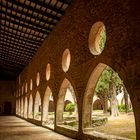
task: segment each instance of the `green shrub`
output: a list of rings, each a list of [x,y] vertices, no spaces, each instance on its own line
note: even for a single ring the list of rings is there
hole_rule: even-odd
[[[132,108],[127,111],[129,112],[133,112],[133,109]]]
[[[68,103],[65,108],[66,111],[71,112],[75,109],[75,104],[73,103]]]
[[[118,108],[120,112],[125,112],[125,105],[121,104],[123,105],[118,105]]]
[[[54,112],[48,112],[48,115],[54,115]]]

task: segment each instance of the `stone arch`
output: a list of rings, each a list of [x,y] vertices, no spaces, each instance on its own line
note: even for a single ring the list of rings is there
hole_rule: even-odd
[[[26,81],[25,86],[25,93],[29,92],[28,91],[28,85]]]
[[[25,96],[24,105],[24,118],[27,118],[27,114],[28,104],[27,96]]]
[[[23,97],[21,97],[21,102],[20,106],[21,104],[20,109],[20,116],[24,117],[23,116],[23,111],[24,113],[23,106]]]
[[[20,115],[20,108],[21,104],[20,97],[18,100],[19,104],[18,111],[18,115]]]
[[[41,115],[40,117],[41,113],[41,109],[42,111],[41,104],[41,99],[40,94],[37,90],[34,101],[34,119],[41,120]]]
[[[23,96],[23,89],[24,91],[23,87],[24,88],[22,84],[21,91],[20,97],[22,94]]]
[[[34,80],[30,79],[30,90],[34,89],[33,88],[33,81]]]
[[[96,99],[93,103],[93,110],[97,109],[98,110],[104,109],[103,108],[103,107],[101,99],[97,98],[99,99]]]
[[[20,109],[21,104],[20,97],[18,100],[18,115],[20,115],[21,107]]]
[[[68,79],[65,78],[62,83],[60,89],[58,97],[57,105],[56,112],[56,124],[57,124],[61,123],[60,124],[63,122],[63,118],[64,104],[66,102],[64,102],[67,89],[67,88],[71,86],[73,88],[71,90],[74,92],[72,93],[75,101],[77,103],[76,99],[76,95],[75,95],[73,87]],[[77,107],[78,106],[74,107],[77,108]]]
[[[85,92],[84,98],[83,101],[83,118],[82,122],[83,128],[89,128],[91,125],[91,116],[92,112],[91,108],[92,106],[92,102],[94,90],[96,86],[96,83],[100,76],[102,72],[106,67],[108,65],[106,65],[102,63],[101,63],[99,64],[98,64],[94,70],[93,70],[91,74],[88,82],[87,85]]]
[[[55,112],[54,101],[50,100],[49,103],[49,107],[48,111],[51,112]]]
[[[28,110],[28,118],[33,118],[33,98],[31,93],[29,97]]]
[[[49,105],[50,97],[52,96],[52,92],[50,88],[49,87],[48,85],[47,87],[44,95],[43,104],[43,112],[41,113],[43,113],[42,117],[42,121],[46,121],[48,119]],[[52,100],[53,100],[53,99],[52,98]]]
[[[19,109],[19,101],[20,100],[16,99],[16,115],[18,115]]]
[[[108,65],[107,65],[103,63],[99,63],[94,69],[91,73],[90,77],[89,78],[85,92],[84,98],[83,101],[83,110],[82,125],[83,131],[86,132],[86,128],[91,128],[92,120],[92,111],[91,107],[92,109],[93,97],[95,92],[94,91],[96,87],[96,85],[100,76],[104,70]]]

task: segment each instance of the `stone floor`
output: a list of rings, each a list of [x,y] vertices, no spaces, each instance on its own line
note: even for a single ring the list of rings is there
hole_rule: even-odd
[[[14,116],[0,116],[0,140],[72,140],[72,139],[56,133],[52,131],[45,128],[34,125],[26,121],[21,119]]]

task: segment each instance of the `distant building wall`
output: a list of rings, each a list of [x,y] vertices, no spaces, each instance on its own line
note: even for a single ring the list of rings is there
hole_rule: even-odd
[[[14,92],[15,86],[15,82],[11,81],[0,81],[0,115],[7,115],[11,113],[12,114],[10,115],[15,114],[15,101]]]

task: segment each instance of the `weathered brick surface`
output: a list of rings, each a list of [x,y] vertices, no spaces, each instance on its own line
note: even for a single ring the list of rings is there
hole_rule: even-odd
[[[79,113],[79,137],[82,137],[82,112],[83,100],[85,91],[90,75],[96,66],[100,63],[104,63],[110,66],[117,71],[124,82],[129,93],[131,97],[134,108],[135,116],[136,120],[137,134],[137,139],[140,139],[140,106],[139,99],[140,70],[139,72],[140,66],[139,60],[140,54],[140,46],[139,48],[140,40],[139,42],[140,34],[137,32],[140,30],[139,25],[138,19],[140,14],[135,13],[135,10],[137,10],[138,1],[134,0],[131,4],[129,0],[121,1],[123,0],[106,0],[108,1],[102,0],[87,0],[73,0],[71,4],[68,8],[65,15],[62,19],[57,25],[42,46],[38,51],[34,57],[31,62],[24,70],[20,75],[21,79],[21,84],[16,88],[20,88],[28,81],[28,90],[27,95],[32,94],[35,96],[37,90],[40,92],[42,100],[47,86],[49,86],[52,91],[54,97],[55,103],[55,109],[56,107],[58,94],[62,83],[66,77],[71,83],[75,91],[77,98]],[[95,57],[95,56],[90,53],[88,46],[88,38],[90,30],[93,24],[98,21],[102,21],[106,27],[107,39],[106,43],[105,48],[101,55]],[[61,62],[62,64],[62,54],[67,47],[70,51],[71,57],[71,61],[69,69],[67,73],[63,73]],[[51,70],[50,80],[46,82],[46,78],[45,74],[46,70],[46,65],[50,62]],[[36,83],[36,78],[37,72],[40,72],[40,84],[37,88]],[[29,92],[29,84],[31,77],[33,81],[33,90]]]

